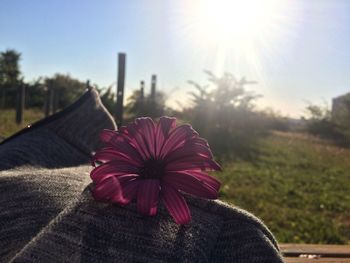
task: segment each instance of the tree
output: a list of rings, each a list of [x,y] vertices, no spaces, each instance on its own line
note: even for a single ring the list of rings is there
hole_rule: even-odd
[[[1,106],[2,108],[14,106],[16,97],[16,89],[17,85],[21,82],[20,77],[21,73],[20,71],[19,62],[22,55],[13,49],[9,49],[4,52],[0,52],[0,79],[1,97],[2,95],[1,102]]]
[[[341,125],[340,118],[333,118],[332,114],[327,104],[321,105],[317,105],[308,103],[310,104],[306,108],[306,116],[302,118],[306,121],[306,131],[314,135],[322,137],[327,139],[331,139],[339,143],[345,143],[345,138],[343,134],[341,128],[339,131],[338,129]]]
[[[41,77],[29,82],[22,82],[19,84],[25,86],[25,106],[29,108],[43,108],[45,100],[46,90]]]
[[[73,78],[68,74],[64,75],[65,74],[60,74],[56,73],[53,77],[44,79],[45,86],[53,90],[53,110],[54,112],[67,106],[71,104],[83,94],[86,88],[86,83],[82,82],[77,79]]]

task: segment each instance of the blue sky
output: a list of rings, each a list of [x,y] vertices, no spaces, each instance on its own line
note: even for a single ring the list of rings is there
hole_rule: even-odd
[[[21,69],[26,80],[30,81],[41,76],[50,76],[57,72],[70,74],[74,77],[106,87],[116,81],[117,52],[127,52],[127,75],[126,84],[127,94],[139,87],[139,80],[145,80],[148,89],[151,74],[157,74],[159,79],[159,88],[168,93],[168,105],[186,102],[190,88],[186,80],[192,80],[205,84],[207,79],[202,69],[207,69],[219,74],[223,72],[230,72],[239,77],[245,76],[249,79],[258,81],[258,85],[247,87],[265,96],[259,102],[260,107],[270,106],[284,114],[296,117],[302,115],[307,102],[322,103],[324,99],[330,104],[331,98],[350,91],[350,0],[290,0],[286,8],[273,15],[283,18],[271,25],[271,30],[253,43],[255,53],[253,60],[250,53],[231,42],[226,43],[226,52],[220,53],[215,37],[201,36],[195,26],[191,26],[192,8],[191,1],[143,1],[49,0],[43,1],[33,0],[0,0],[0,52],[11,47],[22,53]]]

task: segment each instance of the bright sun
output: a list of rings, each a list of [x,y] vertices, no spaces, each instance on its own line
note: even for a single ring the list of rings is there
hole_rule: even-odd
[[[233,54],[241,57],[245,57],[245,61],[255,66],[257,66],[262,55],[269,55],[285,45],[285,41],[290,33],[291,19],[294,15],[291,0],[195,0],[187,2],[185,21],[187,36],[194,45],[195,49],[201,52],[209,49],[217,51],[217,63],[222,64]]]
[[[231,41],[232,43],[243,44],[265,34],[273,27],[276,20],[286,6],[286,1],[280,0],[203,0],[197,2],[195,15],[195,19],[199,26],[198,30],[205,34],[210,38],[215,38],[220,41]]]

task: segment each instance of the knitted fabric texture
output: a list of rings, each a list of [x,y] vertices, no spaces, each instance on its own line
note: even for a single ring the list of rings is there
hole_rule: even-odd
[[[103,128],[113,129],[117,128],[112,118],[100,101],[98,93],[93,88],[84,94],[79,100],[64,110],[43,120],[38,122],[30,127],[23,130],[6,140],[0,144],[0,170],[3,170],[26,165],[38,166],[52,168],[73,166],[88,163],[90,158],[90,154],[99,144],[99,134]]]
[[[92,168],[88,165],[78,166],[88,161],[90,153],[98,146],[98,132],[104,128],[113,128],[115,124],[100,102],[95,91],[89,91],[84,97],[69,109],[24,131],[0,145],[0,157],[5,159],[0,166],[0,216],[0,262],[283,262],[277,244],[272,235],[259,219],[244,211],[221,202],[204,200],[186,196],[192,215],[192,222],[186,225],[176,225],[165,209],[161,204],[156,217],[142,217],[137,212],[135,202],[123,207],[117,205],[95,202],[91,196],[91,188],[89,174]]]

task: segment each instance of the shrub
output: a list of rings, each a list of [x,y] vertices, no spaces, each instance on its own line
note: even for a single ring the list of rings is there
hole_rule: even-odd
[[[210,72],[206,71],[212,86],[202,86],[192,81],[188,82],[196,88],[196,92],[191,92],[193,106],[184,110],[183,113],[184,118],[189,121],[200,134],[208,140],[214,152],[220,156],[249,157],[255,152],[255,145],[258,138],[267,133],[271,127],[272,119],[265,113],[255,110],[255,102],[261,96],[246,90],[245,86],[249,84],[254,84],[255,82],[248,81],[244,78],[237,80],[232,74],[226,73],[221,78],[217,77]]]

